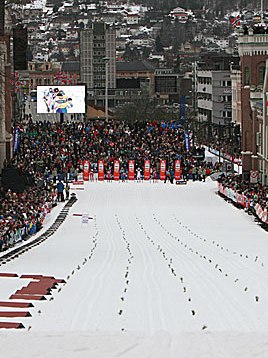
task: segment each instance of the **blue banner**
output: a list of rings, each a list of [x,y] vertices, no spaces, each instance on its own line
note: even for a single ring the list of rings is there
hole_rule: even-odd
[[[184,135],[185,147],[188,152],[190,149],[190,140],[189,133],[186,131],[184,131]]]
[[[185,96],[181,96],[180,99],[180,120],[181,124],[184,124],[185,120],[186,108],[186,100]]]
[[[14,143],[13,150],[15,153],[18,149],[19,145],[19,130],[16,126],[14,134]]]

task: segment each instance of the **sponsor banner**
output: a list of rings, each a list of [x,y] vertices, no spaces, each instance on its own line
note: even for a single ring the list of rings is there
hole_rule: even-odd
[[[190,149],[190,140],[189,133],[186,131],[184,131],[184,135],[185,147],[186,151],[189,151]]]
[[[262,209],[261,205],[260,204],[256,204],[254,208],[257,215],[262,222],[266,223],[268,222],[267,213],[267,209]]]
[[[236,203],[242,206],[244,206],[244,196],[245,195],[241,194],[236,193]]]
[[[101,160],[99,160],[98,163],[98,179],[99,181],[103,181],[104,179],[104,162]]]
[[[175,160],[175,166],[174,170],[175,174],[175,180],[180,180],[181,178],[181,164],[180,160]]]
[[[224,188],[224,186],[220,183],[218,183],[218,190],[219,192],[233,201],[239,204],[245,208],[249,208],[250,206],[250,199],[245,196],[246,195],[240,194],[229,188]],[[257,210],[259,210],[259,204],[256,204],[255,209],[255,210],[258,216]]]
[[[128,179],[130,180],[134,180],[135,178],[135,161],[133,160],[129,160],[128,165]]]
[[[184,124],[185,120],[186,110],[186,96],[184,95],[182,95],[180,99],[180,123],[183,124]]]
[[[19,128],[16,127],[14,135],[14,146],[13,151],[16,152],[18,150],[19,146]]]
[[[165,180],[166,174],[166,160],[160,160],[160,180]]]
[[[234,202],[236,202],[236,193],[233,189],[229,188],[225,188],[227,189],[227,197]]]
[[[118,181],[120,177],[120,164],[119,160],[115,160],[114,163],[114,180]]]
[[[264,210],[263,211],[261,216],[261,220],[266,223],[267,223],[268,219],[267,221],[267,209],[266,209]]]
[[[248,198],[244,195],[243,196],[243,204],[245,208],[249,208],[250,206],[250,199]]]
[[[89,179],[90,165],[90,161],[86,160],[83,163],[83,179],[84,181],[88,181]]]
[[[219,192],[225,196],[227,196],[226,189],[227,188],[223,188],[225,187],[221,184],[223,183],[218,183],[218,188]]]
[[[78,180],[76,181],[72,181],[72,184],[75,185],[83,185],[84,183],[84,181],[82,180]]]
[[[144,180],[149,180],[150,178],[150,160],[145,160],[144,165]]]

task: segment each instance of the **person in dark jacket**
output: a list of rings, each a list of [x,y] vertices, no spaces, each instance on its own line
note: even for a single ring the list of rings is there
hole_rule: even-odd
[[[57,201],[61,201],[62,202],[64,201],[64,197],[63,193],[64,189],[64,185],[61,180],[57,183]]]

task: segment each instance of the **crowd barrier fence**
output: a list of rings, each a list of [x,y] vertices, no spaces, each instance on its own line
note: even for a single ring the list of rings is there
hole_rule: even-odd
[[[261,204],[255,202],[249,198],[245,195],[238,192],[231,188],[225,187],[222,183],[218,183],[218,192],[223,196],[230,200],[236,205],[243,208],[247,209],[251,208],[260,221],[265,224],[268,224],[268,213],[267,209],[262,207]]]
[[[41,228],[44,221],[48,213],[50,213],[53,207],[56,204],[57,194],[53,193],[51,200],[44,203],[41,207],[41,211],[38,220],[35,218],[29,220],[25,220],[23,227],[19,227],[9,230],[4,233],[0,233],[0,252],[8,249],[18,243],[24,240],[28,239],[37,232]]]

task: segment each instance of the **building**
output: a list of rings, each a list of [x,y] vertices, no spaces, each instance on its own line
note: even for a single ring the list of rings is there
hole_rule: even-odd
[[[180,7],[177,7],[170,12],[169,16],[174,19],[175,19],[179,22],[186,23],[189,18],[189,17],[193,15],[191,11],[187,11]]]
[[[146,61],[118,61],[116,64],[116,76],[117,80],[120,79],[139,79],[148,86],[148,92],[149,96],[153,96],[155,93],[155,76],[154,72],[155,70],[153,66],[149,63]]]
[[[30,84],[30,89],[36,89],[36,87],[40,85],[44,86],[49,85],[76,85],[79,80],[79,61],[55,62],[51,62],[47,61],[43,62],[30,61],[28,64],[28,68]]]
[[[116,33],[113,28],[102,22],[92,23],[91,28],[81,30],[80,37],[80,68],[81,82],[86,84],[90,97],[95,98],[96,96],[96,90],[105,89],[106,83],[106,75],[107,77],[107,84],[108,88],[115,88],[116,84],[116,66],[115,62],[116,56]]]
[[[29,75],[30,83],[30,88],[35,90],[37,86],[52,85],[56,84],[56,76],[60,73],[61,73],[62,64],[59,62],[36,62],[30,61],[28,64]]]
[[[266,94],[267,80],[267,66],[266,62],[268,58],[268,35],[262,26],[258,25],[251,28],[244,28],[239,32],[238,41],[238,49],[240,57],[241,69],[241,106],[242,128],[242,165],[244,178],[249,179],[251,171],[260,171],[260,176],[263,183],[267,184],[267,175],[268,171],[267,160],[267,116],[266,103],[267,101]]]
[[[219,142],[221,136],[231,135],[233,123],[232,125],[232,92],[231,69],[233,65],[237,66],[239,61],[239,57],[230,56],[221,54],[221,55],[205,53],[194,66],[193,71],[193,89],[194,93],[193,100],[193,111],[197,114],[198,122],[202,124],[202,134],[206,137],[208,141],[215,140],[213,136],[217,133]]]
[[[28,37],[27,28],[21,26],[17,26],[13,28],[13,40],[14,62],[14,69],[17,70],[27,70],[28,64],[27,65],[28,57],[28,52],[27,54],[28,46]]]
[[[178,102],[178,74],[175,74],[173,70],[171,69],[156,69],[155,72],[155,93],[158,99],[161,99],[163,104],[168,104],[171,102]]]
[[[10,14],[5,8],[5,0],[0,0],[0,74],[1,72],[0,81],[0,169],[2,169],[4,161],[10,159],[13,154],[13,144],[12,125],[16,118],[13,110],[15,98],[14,91],[14,72],[12,64],[12,52],[11,45],[12,27]]]
[[[231,84],[232,90],[232,120],[233,122],[239,124],[241,127],[242,122],[241,105],[241,73],[240,68],[234,69],[232,67],[231,74],[231,78],[232,86]]]
[[[231,84],[230,71],[197,70],[197,102],[198,120],[201,122],[205,121],[212,124],[220,124],[222,125],[227,124],[231,121],[232,117],[232,95]]]

